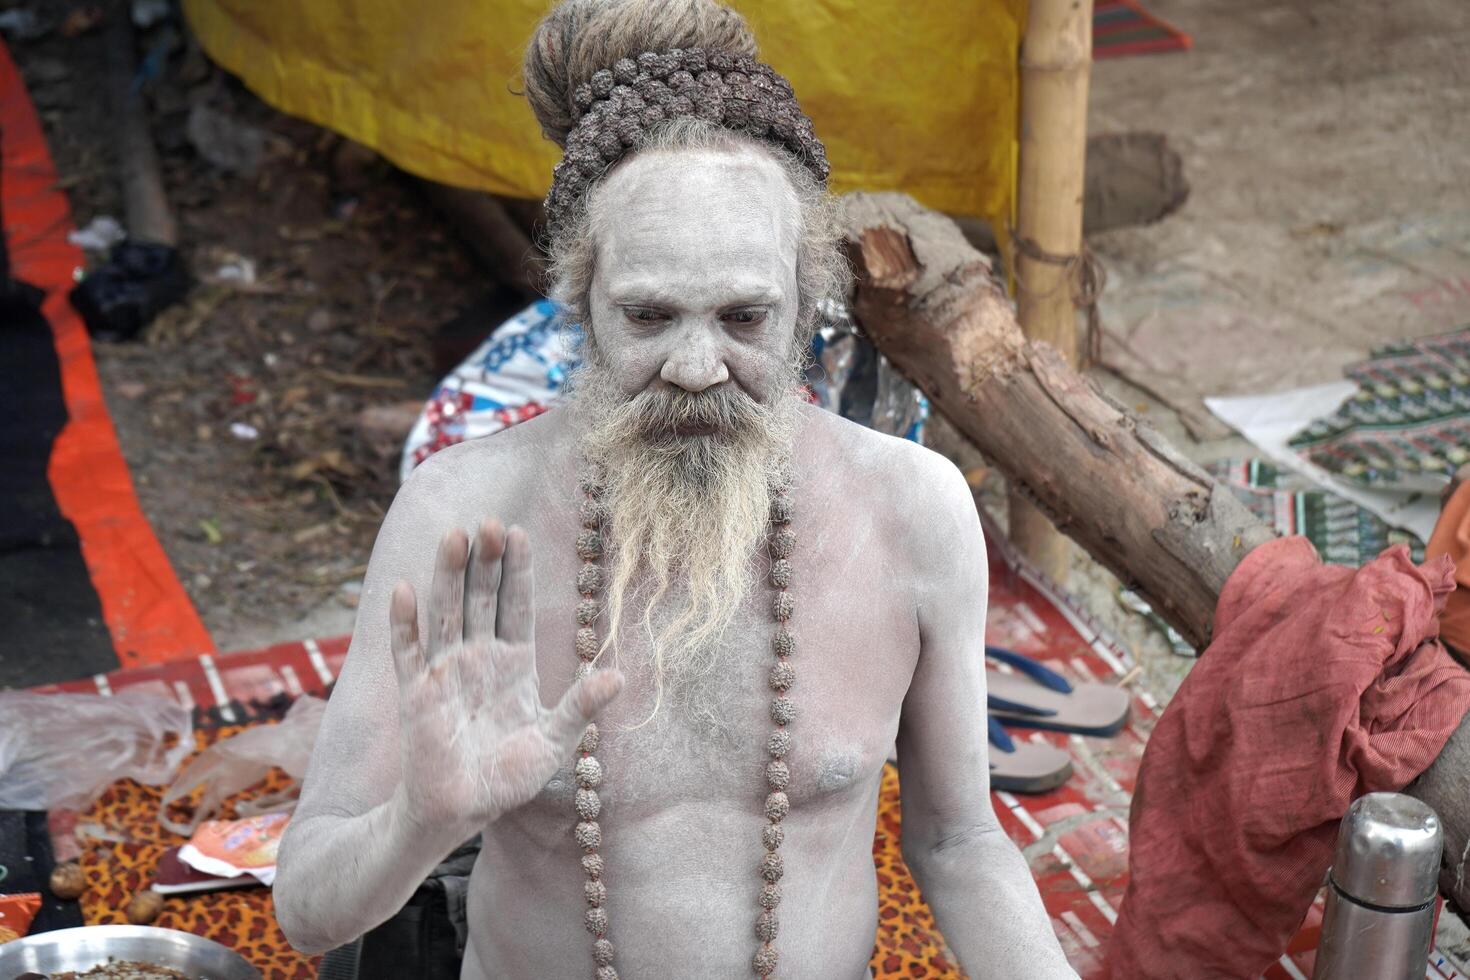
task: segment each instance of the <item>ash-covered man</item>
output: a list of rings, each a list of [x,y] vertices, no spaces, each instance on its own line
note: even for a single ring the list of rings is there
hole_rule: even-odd
[[[896,738],[902,779],[904,854],[951,947],[971,977],[1072,977],[1022,857],[998,824],[989,800],[982,650],[987,587],[984,544],[967,484],[944,458],[807,406],[797,397],[800,359],[819,303],[844,289],[822,148],[784,80],[759,62],[743,19],[710,0],[566,0],[539,26],[526,59],[526,92],[546,133],[567,148],[547,201],[557,297],[585,331],[585,364],[569,406],[431,458],[403,487],[380,533],[365,583],[356,630],[280,860],[276,911],[297,948],[317,951],[348,941],[396,913],[424,877],[455,845],[483,831],[483,849],[469,882],[466,978],[867,977],[878,900],[871,848],[882,765]]]

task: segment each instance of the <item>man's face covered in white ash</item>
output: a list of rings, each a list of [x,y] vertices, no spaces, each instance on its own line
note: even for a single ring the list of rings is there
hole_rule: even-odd
[[[796,350],[798,206],[794,191],[776,163],[758,149],[654,151],[629,159],[608,176],[589,204],[596,251],[589,301],[591,320],[587,360],[576,381],[574,401],[584,429],[582,452],[603,471],[611,577],[607,594],[610,642],[615,646],[621,629],[639,628],[649,640],[661,696],[703,715],[686,697],[720,661],[721,638],[749,590],[758,545],[767,527],[771,490],[787,470],[797,398],[800,351]]]

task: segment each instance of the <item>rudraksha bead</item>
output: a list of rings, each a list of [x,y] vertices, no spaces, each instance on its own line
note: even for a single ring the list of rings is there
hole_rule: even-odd
[[[600,557],[603,551],[601,535],[596,530],[587,529],[579,533],[576,546],[578,556],[585,561],[593,561]]]
[[[794,667],[785,662],[778,662],[771,670],[769,682],[772,689],[783,692],[789,689],[794,682],[795,676]]]
[[[599,879],[590,879],[584,882],[584,897],[589,907],[602,907],[605,903],[607,895],[607,889],[605,883]]]
[[[584,820],[577,824],[574,831],[574,837],[578,845],[586,852],[590,853],[600,848],[602,840],[600,826],[596,820]]]
[[[792,700],[784,696],[774,699],[771,704],[770,713],[773,721],[779,725],[788,725],[796,718],[796,706]]]
[[[789,800],[785,792],[775,791],[768,794],[764,809],[766,817],[773,821],[779,821],[789,814],[790,808]]]
[[[614,64],[612,69],[615,81],[624,84],[628,84],[636,78],[639,68],[637,62],[630,58],[621,58]]]
[[[760,874],[763,879],[774,884],[780,880],[784,871],[783,862],[778,852],[767,852],[762,859]]]
[[[786,589],[790,584],[792,569],[789,559],[782,558],[774,561],[771,566],[769,579],[772,585],[780,589]]]
[[[595,790],[578,788],[575,793],[574,808],[579,817],[586,822],[596,820],[600,813],[601,807],[600,797]]]
[[[579,133],[574,138],[579,145],[585,144],[609,167],[621,159],[625,150],[610,125],[606,126],[599,121],[594,128],[587,129],[585,133]]]
[[[578,744],[578,751],[589,754],[595,752],[600,742],[600,731],[595,723],[590,723],[585,728]]]
[[[602,768],[598,760],[594,756],[588,755],[577,760],[574,766],[574,776],[578,787],[586,789],[596,789],[601,784],[603,776]]]
[[[785,524],[790,523],[793,512],[793,505],[788,497],[781,496],[772,499],[770,509],[772,522],[778,524]]]

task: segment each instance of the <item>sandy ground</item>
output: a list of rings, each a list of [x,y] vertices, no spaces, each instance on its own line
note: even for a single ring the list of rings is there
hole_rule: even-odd
[[[1093,133],[1146,128],[1163,132],[1181,153],[1193,192],[1183,211],[1156,226],[1097,235],[1091,243],[1108,268],[1110,283],[1102,309],[1109,330],[1108,358],[1197,418],[1200,395],[1259,392],[1337,380],[1343,366],[1385,340],[1438,333],[1470,322],[1470,194],[1464,160],[1470,148],[1470,7],[1455,0],[1305,2],[1158,0],[1149,7],[1192,33],[1197,45],[1187,54],[1101,62],[1094,70],[1090,122]],[[1207,441],[1225,434],[1219,423],[1199,425]]]
[[[1093,68],[1090,131],[1159,130],[1182,155],[1192,193],[1183,210],[1155,225],[1100,234],[1089,240],[1109,271],[1102,312],[1107,334],[1105,361],[1122,372],[1094,371],[1098,382],[1200,462],[1250,454],[1250,446],[1207,415],[1198,399],[1205,395],[1271,391],[1340,379],[1341,368],[1387,340],[1437,333],[1470,323],[1470,182],[1465,179],[1470,143],[1470,65],[1462,55],[1470,38],[1470,6],[1456,0],[1297,2],[1254,0],[1222,5],[1198,0],[1154,0],[1148,9],[1194,35],[1195,48],[1187,53],[1102,61]],[[1117,613],[1112,579],[1091,563],[1078,560],[1072,585],[1127,636],[1137,634],[1128,617]],[[1136,644],[1154,691],[1170,694],[1189,665],[1149,636]]]

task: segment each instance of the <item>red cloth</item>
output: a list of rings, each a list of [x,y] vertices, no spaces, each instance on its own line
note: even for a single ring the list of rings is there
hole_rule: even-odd
[[[1330,864],[1340,819],[1352,800],[1371,791],[1400,790],[1429,766],[1470,708],[1470,673],[1453,661],[1438,640],[1437,615],[1453,585],[1454,564],[1446,557],[1415,567],[1405,546],[1393,547],[1360,569],[1322,564],[1307,539],[1294,537],[1263,544],[1246,557],[1221,591],[1213,641],[1159,720],[1146,747],[1130,816],[1130,882],[1108,950],[1108,975],[1115,980],[1254,978],[1279,957],[1309,908]]]

